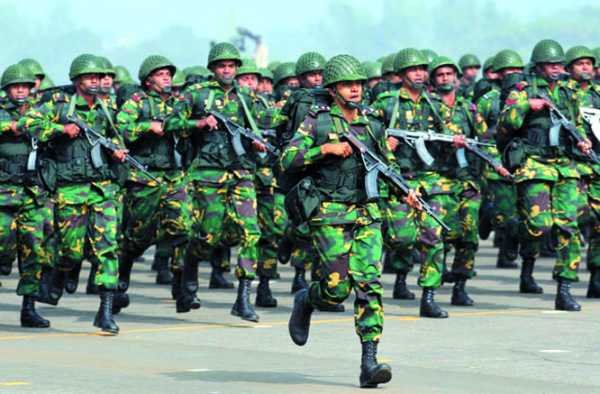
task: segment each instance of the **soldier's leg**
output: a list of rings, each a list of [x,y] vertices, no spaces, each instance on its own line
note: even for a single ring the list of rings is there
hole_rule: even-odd
[[[477,274],[474,269],[475,255],[478,249],[478,243],[479,239],[477,225],[480,222],[478,217],[481,203],[481,194],[475,185],[469,182],[465,182],[460,197],[459,214],[461,225],[461,235],[456,244],[455,256],[452,271],[455,281],[452,298],[452,304],[460,306],[473,306],[473,301],[468,295],[465,289],[466,282]]]
[[[17,255],[17,233],[16,228],[17,210],[10,207],[2,206],[0,209],[0,275],[9,275],[12,270],[12,265]]]
[[[591,209],[592,221],[593,225],[590,237],[587,256],[587,265],[590,272],[590,281],[588,287],[587,298],[600,298],[600,177],[594,176],[590,182],[588,190],[588,201]]]
[[[519,223],[517,208],[517,197],[515,184],[501,181],[494,181],[489,183],[489,187],[492,192],[493,203],[495,210],[493,219],[495,231],[501,234],[501,244],[498,251],[497,268],[517,268],[517,264],[513,261],[518,257],[519,235],[518,231]]]
[[[249,297],[251,289],[251,281],[255,278],[258,259],[258,243],[261,235],[257,217],[256,202],[256,193],[252,174],[242,175],[228,191],[229,195],[229,201],[227,213],[230,218],[240,232],[241,236],[241,241],[235,273],[239,281],[237,297],[231,311],[233,315],[238,316],[245,320],[257,322],[259,318],[250,302]]]
[[[271,194],[263,191],[258,195],[257,206],[258,219],[261,231],[261,238],[259,242],[259,258],[257,270],[257,274],[259,277],[259,282],[255,304],[262,307],[277,307],[277,301],[272,295],[269,285],[270,280],[275,279],[277,271],[277,240],[281,238],[285,230],[285,222],[282,218],[281,204],[277,205],[276,200],[277,196],[282,197],[282,195]]]
[[[155,280],[156,284],[164,285],[168,285],[172,284],[173,277],[169,269],[170,262],[173,257],[174,250],[168,243],[163,240],[159,240],[161,241],[157,241],[156,246],[155,252],[153,260],[153,267],[156,272],[156,278]]]
[[[558,289],[555,304],[555,308],[559,310],[576,311],[582,310],[580,306],[570,294],[570,283],[578,281],[577,271],[581,260],[581,241],[577,219],[580,200],[578,192],[576,179],[561,179],[552,188],[551,200],[553,221],[553,229],[556,233],[557,244],[556,249],[556,263],[553,272],[553,277],[558,283]]]
[[[521,219],[520,223],[521,231],[520,237],[522,241],[520,250],[520,254],[523,260],[521,269],[520,288],[520,293],[535,293],[539,294],[543,292],[542,288],[538,286],[532,276],[534,268],[535,262],[539,255],[544,236],[551,231],[552,227],[551,194],[553,183],[549,182],[533,180],[517,184],[519,208]]]

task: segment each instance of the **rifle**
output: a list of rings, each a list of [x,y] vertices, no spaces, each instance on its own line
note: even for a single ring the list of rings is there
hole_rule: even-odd
[[[600,109],[593,108],[589,107],[579,107],[583,118],[590,126],[593,134],[598,142],[600,142]]]
[[[401,138],[408,142],[410,146],[416,150],[418,156],[426,165],[430,166],[435,160],[426,147],[425,141],[433,141],[449,143],[453,142],[453,135],[441,134],[431,130],[425,131],[413,131],[401,129],[388,129],[387,132],[388,135]],[[466,145],[466,149],[470,151],[483,160],[498,172],[503,171],[504,167],[501,163],[479,148],[478,146],[495,147],[495,144],[481,142],[475,139],[469,138],[465,138]],[[506,177],[511,180],[514,180],[514,176],[510,173]]]
[[[174,145],[173,150],[175,166],[178,168],[183,168],[183,160],[181,154],[177,151],[176,147],[177,147],[179,141],[179,137],[175,133],[171,133],[173,139]],[[162,122],[162,129],[164,130],[166,125],[169,120],[177,115],[179,115],[179,111],[173,108],[172,112],[165,116],[155,116],[151,119],[154,121]]]
[[[67,121],[76,125],[81,129],[92,146],[91,159],[95,168],[101,167],[104,163],[104,162],[100,154],[100,147],[103,147],[109,151],[114,152],[121,149],[120,147],[85,123],[77,115],[67,115]],[[125,154],[125,161],[132,167],[138,170],[151,179],[158,182],[158,179],[150,173],[144,165],[129,154]]]
[[[351,130],[342,135],[354,148],[358,150],[360,154],[367,173],[365,180],[365,188],[368,199],[374,199],[379,197],[377,181],[380,173],[396,187],[406,194],[410,192],[410,187],[399,172],[387,164],[355,135]],[[415,197],[425,212],[441,225],[444,230],[450,231],[450,229],[434,211],[434,210],[425,200],[418,196]]]
[[[576,145],[585,141],[579,134],[575,125],[557,108],[546,94],[542,92],[538,92],[538,96],[546,102],[550,110],[551,121],[553,125],[550,130],[550,144],[553,146],[559,146],[559,133],[561,128],[565,129],[576,143]],[[596,164],[600,164],[600,158],[595,151],[591,149],[585,155]]]
[[[273,145],[264,138],[256,134],[251,130],[244,127],[234,122],[220,113],[214,110],[210,110],[208,113],[218,119],[225,127],[231,136],[232,146],[235,152],[239,157],[247,153],[242,143],[241,137],[245,137],[251,141],[259,143],[266,147],[267,151],[272,154],[278,156],[280,153],[278,148]]]

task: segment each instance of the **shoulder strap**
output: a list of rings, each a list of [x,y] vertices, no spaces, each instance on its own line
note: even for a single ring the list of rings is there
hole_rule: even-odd
[[[393,95],[394,103],[392,110],[392,114],[391,114],[389,123],[388,124],[388,128],[392,128],[395,127],[396,122],[399,114],[398,115],[399,107],[399,98],[400,90],[396,90]]]
[[[260,132],[251,113],[250,112],[245,100],[242,94],[238,91],[238,97],[242,106],[245,116],[253,132],[257,134],[260,134]]]
[[[213,89],[209,89],[209,93],[207,101],[207,106],[206,104],[205,111],[207,112],[211,110],[214,103],[215,95],[215,93]]]

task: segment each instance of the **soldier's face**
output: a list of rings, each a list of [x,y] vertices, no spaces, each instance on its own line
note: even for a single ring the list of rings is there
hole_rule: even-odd
[[[254,92],[257,90],[258,86],[258,76],[255,74],[243,74],[245,75],[241,75],[236,78],[240,86],[249,88],[250,90]]]
[[[360,103],[362,100],[362,82],[358,81],[343,81],[335,84],[333,93],[334,95],[334,99],[339,99],[335,95],[336,91],[338,96],[346,102]]]
[[[591,80],[594,76],[594,67],[592,59],[586,58],[582,58],[584,59],[579,59],[575,61],[570,65],[569,69],[571,76],[575,79],[579,81],[587,81]]]
[[[91,95],[95,94],[99,91],[100,85],[100,74],[84,74],[78,78],[76,85],[77,89],[81,92],[85,94]]]
[[[402,78],[405,83],[416,89],[422,89],[426,83],[428,75],[425,66],[415,66],[413,67],[409,67],[403,71]]]
[[[397,84],[401,82],[402,80],[401,76],[395,73],[387,73],[383,75],[383,79],[384,79],[394,84]]]
[[[494,72],[492,68],[489,68],[484,72],[485,76],[488,80],[498,80],[500,77],[498,73]]]
[[[463,77],[468,80],[473,82],[476,78],[479,72],[480,67],[466,67],[462,70],[463,72]]]
[[[296,77],[289,77],[282,82],[282,84],[291,88],[299,88],[300,86],[300,82],[298,78]]]
[[[372,78],[367,81],[367,84],[370,89],[371,89],[380,82],[382,81],[382,78],[380,77],[375,77],[377,78]]]
[[[34,88],[36,89],[39,89],[40,86],[43,79],[44,78],[38,77],[36,75],[35,82]]]
[[[169,92],[172,86],[172,79],[171,70],[167,68],[163,68],[156,70],[147,78],[145,83],[147,87],[160,93],[163,92]]]
[[[544,63],[537,66],[539,72],[545,77],[553,81],[559,80],[561,74],[564,70],[563,64],[558,63]]]
[[[20,102],[24,101],[29,96],[31,88],[30,84],[17,83],[19,84],[12,84],[7,87],[7,94],[9,98],[13,101]]]
[[[434,81],[439,90],[444,91],[449,91],[453,90],[456,85],[456,72],[454,68],[449,66],[443,66],[436,69],[434,73]]]
[[[262,94],[272,94],[273,92],[273,83],[270,79],[266,78],[260,78],[258,84],[257,91]]]
[[[505,68],[499,71],[500,78],[503,78],[507,76],[508,75],[516,73],[522,73],[523,71],[523,69],[514,67],[515,68]]]
[[[104,74],[100,80],[100,87],[103,92],[108,92],[113,86],[113,81],[114,79],[112,75],[108,74]]]
[[[212,70],[216,79],[221,82],[228,85],[232,83],[236,75],[237,71],[237,62],[230,60],[223,60],[217,62],[212,66]]]
[[[321,71],[316,71],[312,72],[309,72],[301,75],[300,80],[303,87],[308,88],[314,88],[319,87],[322,85],[323,79],[323,75]]]

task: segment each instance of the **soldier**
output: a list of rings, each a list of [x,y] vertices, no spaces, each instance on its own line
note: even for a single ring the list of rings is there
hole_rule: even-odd
[[[600,164],[592,162],[589,158],[576,151],[570,153],[576,161],[577,169],[581,176],[578,186],[578,194],[580,201],[579,226],[587,231],[589,244],[587,254],[587,266],[591,274],[587,294],[587,298],[600,298],[600,176]],[[591,108],[600,109],[600,87],[593,82],[594,76],[594,68],[597,63],[597,59],[594,53],[588,48],[584,46],[576,46],[569,49],[566,53],[566,68],[570,75],[566,88],[570,94],[570,99],[576,114],[576,123],[593,142],[592,148],[598,155],[600,143],[597,137],[598,130],[593,131],[589,122],[585,121],[582,111],[583,108]]]
[[[396,90],[400,87],[402,81],[399,75],[395,71],[394,64],[395,54],[391,54],[384,57],[381,64],[382,81],[376,84],[370,89],[371,101],[374,102],[381,93],[390,92]]]
[[[460,68],[459,72],[463,75],[462,76],[459,82],[460,86],[458,93],[470,101],[474,100],[473,99],[475,83],[480,69],[481,69],[481,63],[479,59],[475,55],[471,54],[464,54],[459,60],[459,66]]]
[[[48,190],[43,181],[38,167],[40,162],[37,158],[37,142],[23,130],[24,122],[23,113],[35,104],[31,95],[31,90],[35,85],[35,77],[24,65],[16,64],[8,67],[3,73],[0,83],[7,96],[0,106],[0,262],[3,268],[9,272],[15,257],[18,257],[20,279],[17,289],[17,294],[23,297],[20,320],[23,327],[47,328],[51,323],[39,315],[35,309],[35,300],[40,294],[40,280],[43,268],[49,267],[52,262],[52,252],[48,244],[48,233],[52,228],[52,206]]]
[[[445,318],[449,316],[434,300],[435,290],[441,286],[443,267],[443,246],[441,226],[430,217],[422,213],[416,212],[392,193],[388,200],[382,202],[383,214],[384,240],[390,256],[390,265],[396,276],[393,295],[394,299],[414,299],[415,295],[406,287],[406,276],[412,269],[415,262],[421,262],[421,267],[418,283],[423,289],[420,308],[420,317]],[[435,129],[437,125],[433,114],[435,108],[426,90],[427,72],[428,62],[422,52],[413,48],[405,48],[397,53],[395,60],[395,69],[405,83],[398,91],[383,93],[373,105],[388,127],[421,131]],[[393,139],[398,146],[395,151],[396,160],[401,171],[411,186],[422,193],[438,214],[441,214],[442,205],[450,191],[440,188],[440,178],[435,169],[424,164],[413,149],[406,144]]]
[[[481,164],[476,157],[466,152],[465,137],[474,138],[485,133],[487,127],[482,117],[475,116],[472,104],[463,96],[459,95],[456,83],[460,68],[450,59],[439,55],[430,65],[432,85],[436,91],[437,108],[434,115],[443,134],[451,134],[454,138],[453,144],[444,144],[439,146],[436,165],[441,176],[440,186],[451,191],[443,205],[445,221],[451,230],[444,235],[446,251],[451,244],[455,249],[455,253],[450,278],[455,282],[451,302],[453,306],[472,306],[474,303],[465,290],[466,282],[475,276],[474,266],[475,254],[478,248],[478,218],[481,201]],[[504,171],[503,176],[509,175]]]
[[[273,100],[273,81],[274,79],[273,72],[267,68],[259,68],[260,75],[258,85],[257,92],[269,100]]]
[[[118,295],[115,304],[116,311],[129,305],[129,298],[127,294],[134,259],[140,255],[151,245],[155,243],[166,250],[166,254],[170,261],[160,260],[164,265],[157,266],[157,283],[173,283],[173,293],[177,296],[181,279],[182,259],[190,234],[190,223],[191,207],[187,190],[187,179],[184,170],[185,163],[181,149],[189,135],[186,118],[183,109],[184,97],[172,95],[172,77],[177,69],[166,57],[159,55],[151,55],[142,62],[138,75],[143,89],[124,103],[116,117],[117,125],[123,134],[125,142],[133,157],[147,167],[153,178],[134,169],[128,175],[124,200],[123,235],[121,246]],[[165,273],[170,270],[174,277]],[[182,309],[177,305],[178,313]],[[191,307],[198,308],[196,303]]]
[[[480,213],[488,218],[489,226],[485,218],[480,218],[479,234],[484,240],[492,228],[495,232],[499,248],[496,267],[511,269],[519,267],[515,261],[518,256],[519,234],[518,235],[519,219],[517,209],[517,200],[516,187],[514,183],[501,176],[491,168],[487,167],[484,170],[485,185],[484,200],[481,207]],[[495,85],[476,102],[478,116],[482,116],[488,126],[487,132],[480,136],[482,142],[495,142],[496,126],[504,103],[501,97],[501,89],[510,89],[515,85],[514,78],[522,75],[524,64],[518,53],[509,49],[500,51],[495,57],[493,64],[493,71],[497,73],[502,81],[502,86]],[[488,148],[487,152],[498,160],[502,159],[496,147]]]
[[[69,76],[75,87],[76,94],[55,93],[51,100],[26,113],[25,128],[37,138],[43,150],[47,151],[52,176],[57,180],[55,218],[60,233],[59,260],[53,275],[49,301],[56,304],[62,294],[66,273],[85,258],[98,264],[98,271],[94,280],[99,287],[101,304],[93,324],[107,334],[116,335],[119,329],[113,318],[112,310],[118,270],[117,219],[116,194],[118,187],[114,182],[115,176],[111,164],[125,160],[126,151],[113,124],[116,107],[110,106],[97,98],[101,76],[105,70],[95,55],[84,54],[75,58],[71,64]],[[89,132],[76,126],[75,122],[84,122],[100,134],[111,138],[118,148],[111,152],[91,143]]]
[[[178,304],[182,311],[189,310],[190,303],[196,296],[198,276],[198,260],[209,260],[225,234],[225,222],[229,220],[241,238],[236,273],[239,282],[237,298],[230,313],[243,319],[256,322],[259,318],[249,300],[251,282],[254,278],[258,260],[258,243],[261,236],[256,212],[255,169],[252,148],[248,147],[247,153],[238,155],[233,149],[231,136],[223,122],[219,122],[210,112],[214,111],[243,126],[249,126],[258,134],[254,120],[255,116],[250,98],[241,91],[235,80],[237,69],[241,63],[239,51],[230,43],[219,43],[211,48],[208,59],[208,67],[214,74],[214,80],[190,86],[186,91],[190,95],[191,115],[190,125],[196,128],[192,135],[194,151],[194,158],[190,173],[194,188],[193,199],[193,237],[186,252],[182,292]],[[264,151],[265,147],[258,143],[252,143],[255,150]]]
[[[363,62],[362,65],[366,73],[368,79],[365,87],[364,96],[364,103],[368,104],[372,102],[374,98],[372,97],[373,93],[372,89],[376,85],[382,81],[382,64],[378,62]]]
[[[185,86],[190,86],[197,83],[205,82],[210,79],[212,75],[211,71],[207,68],[203,66],[198,65],[196,66],[191,66],[184,69],[183,71],[186,77],[186,81]]]
[[[279,64],[273,72],[274,76],[274,89],[275,101],[280,102],[279,106],[281,107],[293,92],[295,90],[301,85],[295,73],[295,63],[289,62]]]
[[[483,73],[483,77],[475,82],[473,89],[473,95],[472,102],[475,103],[485,94],[494,88],[499,89],[500,80],[498,74],[494,70],[493,66],[495,57],[490,57],[484,61],[482,69]]]
[[[552,277],[559,283],[554,306],[557,310],[578,311],[582,308],[570,294],[570,283],[578,280],[577,271],[580,261],[581,248],[577,223],[577,181],[580,176],[573,162],[565,153],[571,144],[565,130],[553,128],[553,118],[557,114],[551,113],[550,104],[570,116],[568,93],[559,79],[561,71],[560,65],[566,60],[560,43],[553,40],[541,40],[533,49],[531,60],[535,67],[534,74],[529,81],[519,83],[508,96],[505,107],[500,116],[497,143],[499,150],[506,150],[507,167],[512,168],[516,179],[520,214],[523,220],[521,255],[523,261],[522,265],[520,289],[522,293],[543,293],[542,288],[537,285],[532,276],[535,262],[539,254],[543,235],[551,232],[557,241],[557,255]],[[586,153],[590,147],[588,142],[582,142],[576,147]]]
[[[46,75],[41,65],[37,60],[30,58],[26,58],[19,61],[19,63],[27,68],[31,74],[35,75],[35,84],[32,90],[32,94],[37,95],[40,89],[41,83],[45,79]]]
[[[391,154],[387,148],[382,125],[376,118],[360,112],[357,108],[362,99],[362,84],[367,78],[358,60],[348,55],[339,55],[329,59],[324,72],[324,83],[333,98],[332,108],[325,106],[313,107],[282,155],[282,166],[287,171],[302,171],[306,177],[301,183],[310,190],[309,194],[318,196],[312,214],[307,218],[312,241],[318,251],[323,272],[319,282],[313,282],[308,289],[302,289],[295,295],[294,306],[289,322],[289,330],[292,340],[301,347],[308,339],[311,313],[320,304],[337,304],[343,302],[354,288],[356,296],[355,303],[355,327],[362,344],[362,358],[360,380],[360,387],[373,387],[390,381],[392,376],[390,365],[377,363],[376,354],[383,327],[383,314],[380,258],[382,253],[381,216],[376,202],[367,202],[364,187],[365,170],[359,155],[348,142],[342,142],[343,135],[351,131],[365,144],[385,157]],[[307,211],[309,201],[299,200],[302,210]]]

